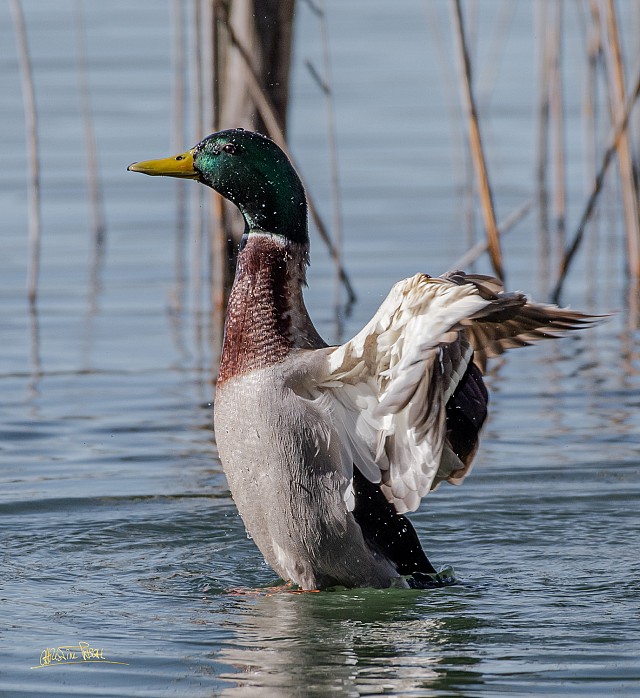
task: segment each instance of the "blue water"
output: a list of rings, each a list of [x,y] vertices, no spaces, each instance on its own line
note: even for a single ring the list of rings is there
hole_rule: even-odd
[[[127,174],[130,161],[171,153],[171,5],[152,1],[85,3],[88,73],[107,223],[106,242],[97,264],[91,233],[78,83],[73,3],[24,1],[40,117],[43,188],[43,251],[38,312],[30,315],[25,290],[27,259],[26,167],[20,82],[9,6],[0,5],[0,128],[2,229],[0,235],[0,694],[8,696],[352,696],[637,695],[640,691],[639,591],[640,565],[640,334],[625,278],[621,212],[614,179],[569,280],[563,302],[589,311],[617,313],[604,325],[568,339],[509,354],[490,370],[491,415],[473,473],[461,488],[445,487],[430,495],[412,519],[432,561],[453,566],[462,584],[429,592],[361,590],[299,595],[272,587],[277,580],[243,530],[218,461],[212,423],[212,356],[205,302],[206,270],[195,271],[196,184],[190,183],[184,284],[176,268],[176,183]],[[345,236],[345,263],[360,298],[342,332],[347,338],[367,321],[394,281],[419,270],[437,275],[468,249],[463,141],[446,4],[328,1]],[[476,16],[478,78],[486,142],[499,218],[503,218],[535,193],[535,47],[530,4],[518,2],[504,42],[492,41],[502,6],[488,2]],[[330,221],[329,168],[323,98],[303,62],[322,63],[317,19],[304,3],[299,3],[290,114],[291,143],[304,176]],[[590,169],[583,142],[581,29],[567,9],[568,116],[568,231],[578,222]],[[529,214],[504,241],[508,284],[545,299],[547,291],[535,212]],[[333,268],[319,238],[314,234],[307,303],[319,329],[329,341],[336,341]],[[103,652],[100,662],[38,667],[43,650],[84,643]],[[639,49],[631,20],[624,25],[629,65]],[[197,141],[188,125],[184,147]]]

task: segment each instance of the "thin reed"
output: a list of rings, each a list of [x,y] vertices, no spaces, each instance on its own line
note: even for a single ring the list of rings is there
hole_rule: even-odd
[[[627,235],[628,270],[631,277],[640,277],[640,223],[638,205],[638,189],[633,165],[630,135],[626,127],[617,140],[617,152],[622,192],[622,199]],[[616,122],[624,117],[625,90],[624,79],[624,69],[618,27],[617,13],[614,0],[603,0],[606,23],[607,41],[602,43],[606,46],[605,53],[608,74],[609,96],[611,107],[612,121]]]
[[[625,65],[620,37],[619,6],[615,0],[585,0],[575,3],[574,10],[584,28],[589,89],[585,112],[589,158],[594,163],[597,150],[597,70],[602,70],[607,93],[611,125],[609,141],[602,146],[603,152],[574,233],[567,242],[568,198],[566,163],[566,116],[564,102],[567,85],[563,58],[567,5],[560,0],[540,0],[535,6],[539,44],[537,106],[538,119],[535,178],[541,278],[546,287],[551,269],[555,277],[550,299],[560,303],[562,289],[602,190],[610,163],[617,156],[621,201],[625,219],[626,265],[631,283],[636,287],[640,272],[640,224],[638,191],[640,148],[628,126],[640,88],[636,78],[629,92],[625,86]],[[503,261],[500,246],[500,229],[497,225],[485,150],[481,136],[480,120],[472,82],[473,67],[465,30],[465,9],[472,10],[459,0],[450,0],[451,18],[456,53],[460,67],[458,80],[467,127],[469,145],[487,240],[472,247],[456,264],[470,263],[486,250],[497,275],[502,276],[508,260]],[[638,55],[638,38],[633,36],[633,52]],[[550,226],[550,204],[554,222]],[[571,75],[571,88],[575,83],[575,76]]]
[[[467,118],[469,146],[471,153],[479,189],[482,214],[487,236],[487,247],[495,273],[500,279],[504,279],[504,270],[494,204],[480,130],[479,121],[472,85],[471,64],[465,33],[462,8],[460,0],[451,0],[451,6],[452,24],[460,68],[460,84],[461,94]]]
[[[31,306],[35,305],[37,299],[41,249],[41,208],[38,121],[32,69],[24,17],[20,0],[11,0],[11,7],[18,48],[18,53],[21,76],[25,118],[28,173],[28,223],[29,255],[27,278],[27,291]]]
[[[565,250],[560,266],[558,279],[551,294],[552,302],[559,302],[563,285],[570,266],[583,238],[586,226],[595,208],[598,197],[601,193],[607,171],[615,153],[618,149],[620,140],[626,132],[632,111],[640,95],[640,65],[633,89],[628,98],[622,116],[616,125],[609,144],[604,153],[591,190],[572,240]]]
[[[311,0],[307,0],[307,4],[318,18],[322,43],[322,64],[323,74],[321,75],[310,60],[305,61],[307,68],[324,95],[330,164],[331,197],[332,205],[332,229],[337,256],[337,268],[342,268],[343,264],[342,254],[343,242],[342,210],[339,169],[337,135],[334,97],[332,83],[331,64],[327,21],[326,4],[323,0],[317,5]],[[335,336],[337,341],[341,336],[342,332],[342,284],[338,273],[334,289]]]
[[[490,60],[484,67],[485,80],[475,81],[481,59],[480,4],[453,0],[446,4],[428,3],[429,25],[436,26],[439,9],[448,9],[453,49],[443,39],[444,33],[432,28],[432,38],[447,90],[453,89],[452,63],[458,62],[457,82],[467,144],[465,168],[470,204],[466,210],[470,232],[480,211],[486,238],[478,243],[469,235],[467,253],[456,262],[461,266],[471,264],[486,251],[495,274],[503,279],[509,268],[509,258],[503,254],[501,237],[532,210],[536,212],[540,278],[556,303],[561,300],[562,289],[588,232],[596,249],[595,227],[588,228],[605,184],[610,181],[619,188],[620,207],[624,213],[625,267],[633,288],[640,277],[640,214],[639,210],[640,112],[636,105],[640,92],[640,63],[629,72],[639,53],[638,32],[630,32],[632,41],[623,47],[621,9],[640,27],[640,5],[631,11],[621,0],[576,0],[571,4],[557,0],[539,0],[533,7],[537,36],[537,84],[530,85],[537,119],[535,172],[522,175],[523,203],[498,225],[491,170],[497,163],[483,136],[489,115],[489,96],[502,76],[498,66],[506,53],[509,28],[518,9],[511,0],[503,1],[488,39]],[[176,151],[215,130],[239,125],[265,130],[298,165],[287,144],[286,99],[295,0],[265,0],[261,15],[254,14],[251,0],[195,0],[191,3],[172,0],[171,14],[174,37],[173,131],[171,139]],[[190,189],[191,208],[182,182],[176,182],[176,282],[170,308],[179,316],[186,308],[188,284],[197,346],[219,345],[241,224],[234,210],[216,195],[206,196],[203,188]],[[306,63],[325,98],[332,201],[328,226],[313,191],[306,185],[310,216],[333,261],[337,280],[336,301],[345,289],[349,305],[357,296],[345,268],[335,98],[331,83],[331,61],[325,3],[321,0],[305,0],[318,19],[322,64]],[[33,75],[21,0],[10,0],[22,79],[28,166],[28,254],[27,289],[30,303],[36,303],[40,267],[41,223],[38,121]],[[82,0],[74,0],[77,52],[78,88],[85,139],[95,265],[104,239],[105,217],[89,91],[89,75]],[[584,89],[584,137],[589,185],[582,201],[576,201],[567,166],[571,156],[567,98],[574,89]],[[583,50],[586,76],[583,85],[567,72],[565,57],[575,50]],[[568,24],[579,20],[584,44],[578,49],[567,40]],[[579,210],[577,224],[571,217]]]

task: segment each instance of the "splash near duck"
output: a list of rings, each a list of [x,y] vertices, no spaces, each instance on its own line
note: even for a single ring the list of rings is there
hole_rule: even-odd
[[[511,349],[592,325],[594,318],[581,313],[532,302],[519,292],[505,292],[497,278],[454,271],[434,278],[422,273],[396,283],[370,322],[343,346],[327,346],[310,320],[302,295],[309,252],[306,196],[300,179],[285,154],[271,139],[239,128],[211,134],[192,149],[174,157],[131,164],[129,170],[147,174],[197,179],[237,205],[247,224],[227,312],[224,343],[215,399],[214,422],[219,455],[234,499],[247,530],[272,568],[283,578],[309,590],[333,587],[429,587],[447,582],[432,566],[406,513],[417,509],[425,496],[444,481],[459,485],[470,471],[487,411],[488,395],[482,378],[486,360]]]

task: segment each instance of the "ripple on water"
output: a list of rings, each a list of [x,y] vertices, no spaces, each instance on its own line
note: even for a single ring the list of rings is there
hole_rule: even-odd
[[[411,517],[434,565],[452,564],[462,584],[437,590],[360,590],[298,595],[281,588],[246,533],[226,489],[211,431],[211,350],[199,279],[180,277],[193,263],[192,247],[176,258],[176,182],[127,179],[126,164],[158,149],[159,134],[170,132],[170,4],[147,0],[85,3],[88,73],[108,226],[103,264],[94,275],[83,169],[75,158],[82,125],[77,103],[78,66],[74,18],[66,4],[24,1],[42,131],[43,257],[38,313],[31,315],[23,292],[27,241],[24,181],[15,175],[24,159],[24,126],[17,63],[2,59],[0,108],[5,166],[0,172],[3,221],[0,287],[0,513],[1,693],[15,697],[52,695],[151,696],[393,696],[636,695],[640,684],[638,655],[640,425],[639,334],[624,311],[593,331],[512,354],[489,368],[490,414],[474,471],[461,488],[442,487]],[[395,281],[420,269],[437,275],[466,249],[445,95],[440,93],[442,62],[425,39],[424,1],[361,3],[329,3],[343,174],[345,258],[360,300],[344,323],[344,338],[362,328]],[[498,210],[507,214],[527,198],[530,149],[522,135],[532,132],[530,106],[534,49],[528,3],[514,3],[503,73],[494,86],[500,129],[491,177]],[[301,2],[292,82],[291,142],[322,207],[326,187],[323,95],[299,68],[307,57],[322,54],[316,16]],[[574,307],[622,308],[625,290],[618,233],[624,223],[615,204],[610,225],[595,226],[566,289]],[[534,292],[542,286],[534,218],[529,218],[504,243],[509,284]],[[338,332],[332,307],[333,269],[327,253],[315,238],[306,301],[322,335],[333,341]],[[62,666],[33,670],[44,648],[89,641],[121,665]],[[488,4],[476,14],[478,42],[493,36],[494,12]],[[567,181],[568,208],[584,199],[581,176]],[[566,21],[567,47],[583,45],[582,23]],[[581,91],[566,90],[568,119],[580,113]],[[567,67],[579,76],[583,53],[566,51]],[[11,33],[10,3],[0,3],[0,27]],[[567,148],[568,166],[579,172],[583,157]],[[635,23],[623,17],[621,31],[634,32]],[[634,3],[617,3],[622,14]]]

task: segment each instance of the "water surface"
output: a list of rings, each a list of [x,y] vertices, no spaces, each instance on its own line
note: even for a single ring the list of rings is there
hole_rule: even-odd
[[[473,473],[462,488],[441,487],[412,518],[433,563],[453,565],[462,584],[433,591],[361,590],[299,595],[271,587],[277,580],[243,530],[218,462],[212,423],[211,349],[194,277],[181,287],[175,274],[176,182],[135,177],[124,170],[131,161],[170,153],[171,7],[155,2],[86,3],[87,57],[108,231],[97,276],[87,199],[72,3],[25,2],[40,113],[43,181],[43,265],[37,314],[30,314],[24,291],[27,230],[23,122],[19,78],[8,6],[0,6],[0,117],[2,230],[0,264],[0,511],[1,551],[0,693],[9,696],[335,695],[350,696],[637,695],[640,688],[640,643],[638,639],[640,446],[639,332],[627,306],[620,213],[613,198],[569,282],[564,301],[593,312],[619,311],[608,323],[588,333],[511,354],[490,370],[491,415]],[[448,59],[438,55],[432,16],[420,2],[404,2],[402,11],[378,1],[365,3],[328,2],[339,137],[347,266],[360,298],[343,330],[348,337],[369,318],[394,281],[420,270],[437,275],[466,250],[463,153],[446,78]],[[486,131],[498,210],[505,215],[532,195],[534,52],[529,5],[521,2],[513,18],[497,82],[488,95]],[[303,64],[321,59],[317,19],[302,2],[298,15],[291,112],[291,140],[303,173],[329,216],[328,162],[322,97]],[[536,222],[531,215],[504,241],[509,284],[545,297]],[[320,240],[314,236],[307,302],[325,338],[336,341],[332,269]],[[569,227],[577,220],[584,197],[586,159],[580,146],[580,92],[570,91]],[[108,662],[38,667],[43,650],[84,642],[101,649]],[[480,62],[490,72],[485,43],[479,42]],[[489,13],[478,18],[480,31],[496,19]],[[186,267],[196,253],[190,232]],[[447,4],[434,3],[445,21]]]

